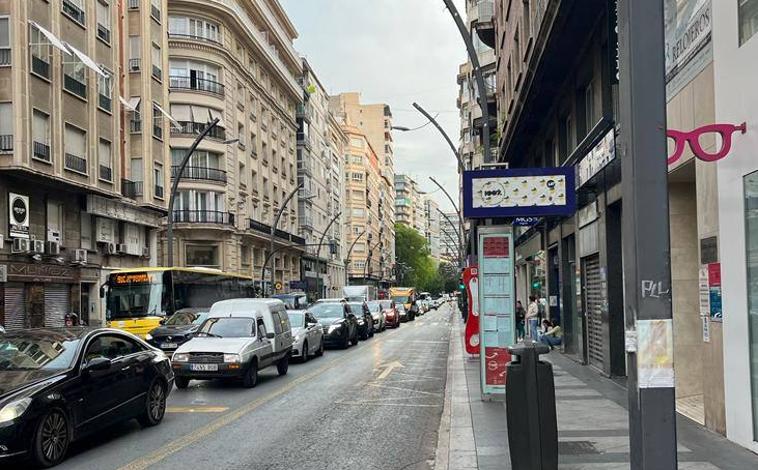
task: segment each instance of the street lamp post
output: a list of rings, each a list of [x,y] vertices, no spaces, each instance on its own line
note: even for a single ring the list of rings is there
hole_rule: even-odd
[[[463,258],[463,239],[461,233],[457,231],[458,245],[459,262],[459,266],[462,270],[465,266],[465,262]],[[450,219],[445,213],[438,209],[437,209],[440,214],[446,219],[452,227],[453,223]],[[445,234],[449,237],[449,233]]]
[[[462,175],[465,170],[465,166],[458,150],[448,135],[434,117],[431,116],[425,109],[421,107],[418,103],[414,102],[413,106],[429,120],[438,130],[442,135],[445,140],[451,149],[456,158],[458,166],[459,171]]]
[[[371,260],[373,249],[377,247],[381,242],[381,237],[372,247],[369,242],[368,250],[367,254],[368,254],[366,263],[364,266],[364,276],[363,274],[364,281],[366,281],[367,271],[367,269],[371,262]]]
[[[464,250],[463,240],[465,237],[465,233],[463,219],[462,214],[460,210],[449,193],[445,189],[439,182],[432,177],[429,177],[432,182],[444,193],[452,205],[457,215],[458,221],[458,235],[460,246],[460,250],[462,254]],[[454,226],[451,220],[445,216],[449,223]],[[465,259],[461,263],[465,265]],[[443,216],[445,215],[443,212]]]
[[[349,287],[349,281],[348,266],[350,263],[350,257],[353,249],[360,238],[368,232],[364,229],[354,240],[351,245],[349,249],[344,262],[345,266],[345,285]]]
[[[275,246],[275,236],[276,228],[283,212],[289,202],[299,190],[303,187],[303,183],[300,183],[287,197],[283,202],[270,228],[270,248],[269,253],[273,253]],[[273,292],[273,288],[275,280],[275,261],[270,272],[270,276],[269,295]],[[263,265],[261,278],[264,285],[263,291],[265,292],[265,272],[268,264],[267,262]]]
[[[338,212],[331,220],[325,229],[320,239],[318,244],[316,256],[317,282],[317,290],[321,296],[321,285],[320,260],[320,251],[324,240],[329,230],[334,223],[342,214],[341,212]]]

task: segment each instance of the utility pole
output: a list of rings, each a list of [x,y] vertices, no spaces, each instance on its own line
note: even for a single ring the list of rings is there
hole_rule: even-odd
[[[620,131],[619,147],[622,167],[625,305],[629,407],[630,457],[632,470],[677,469],[677,452],[675,398],[673,363],[673,332],[671,295],[670,240],[667,173],[666,108],[664,41],[664,0],[618,0]]]
[[[287,197],[283,202],[270,228],[270,248],[269,253],[273,253],[275,250],[275,244],[276,228],[286,206],[298,191],[302,188],[304,184],[300,183]],[[270,276],[269,295],[273,294],[274,290],[275,276],[276,265],[275,258],[272,261],[272,267],[270,271]],[[265,288],[265,272],[268,262],[263,265],[261,278]],[[263,291],[266,291],[264,287]]]
[[[348,267],[350,263],[350,257],[354,247],[361,237],[367,233],[367,231],[365,228],[358,236],[356,236],[348,250],[346,257],[344,261],[345,267],[345,285],[349,287],[349,278]]]
[[[321,290],[323,283],[321,282],[320,263],[320,253],[321,247],[326,236],[329,230],[334,223],[342,214],[341,212],[338,212],[331,220],[325,229],[321,237],[317,248],[316,259],[317,288],[320,297],[322,295]],[[328,270],[328,261],[327,264],[327,272]]]

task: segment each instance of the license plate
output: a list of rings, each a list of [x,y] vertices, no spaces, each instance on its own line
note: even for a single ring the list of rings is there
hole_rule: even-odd
[[[216,364],[191,364],[191,370],[196,371],[218,371],[218,365]]]
[[[176,349],[178,346],[178,344],[176,343],[162,343],[161,346],[162,349]]]

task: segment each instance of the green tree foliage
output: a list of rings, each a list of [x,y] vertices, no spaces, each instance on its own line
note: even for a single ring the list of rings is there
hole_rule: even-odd
[[[435,295],[445,292],[451,292],[455,290],[458,282],[458,274],[456,268],[448,262],[438,263],[431,257],[427,240],[415,230],[403,224],[396,224],[395,228],[396,234],[396,260],[398,264],[399,283],[404,286],[415,287],[421,291],[428,291]]]

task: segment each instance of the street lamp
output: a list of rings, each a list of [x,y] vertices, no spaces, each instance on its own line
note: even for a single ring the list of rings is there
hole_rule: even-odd
[[[458,240],[458,244],[459,248],[458,247],[459,257],[459,264],[461,269],[465,267],[465,263],[463,257],[463,240],[461,232],[456,232]],[[437,210],[448,222],[452,227],[453,223],[450,219],[445,213],[438,209]],[[446,235],[450,235],[446,231]]]
[[[455,211],[457,215],[458,221],[458,236],[460,245],[461,253],[463,253],[464,249],[463,239],[465,238],[465,233],[463,219],[462,214],[460,210],[449,193],[445,189],[437,180],[430,176],[430,180],[444,193],[450,202]],[[440,211],[450,224],[454,226],[454,225],[446,215]],[[462,268],[465,263],[462,258],[461,262]]]
[[[282,203],[281,207],[278,211],[273,223],[270,228],[270,253],[274,253],[275,243],[275,236],[276,228],[283,212],[289,202],[294,196],[305,184],[300,183],[287,197]],[[269,293],[272,293],[275,280],[275,262],[274,267],[270,271],[270,278]],[[265,272],[268,264],[267,262],[263,265],[261,278],[264,285],[263,291],[265,292]]]
[[[348,266],[350,263],[350,257],[353,249],[360,238],[368,232],[364,229],[354,240],[351,245],[344,261],[345,267],[345,285],[349,287],[349,281]]]
[[[334,223],[342,214],[342,212],[338,212],[331,220],[325,229],[319,241],[316,255],[317,281],[317,290],[321,296],[321,275],[319,267],[320,267],[320,251],[323,241],[327,234],[329,230]]]
[[[373,249],[377,247],[381,242],[381,236],[377,241],[372,247],[369,242],[369,244],[367,254],[367,261],[365,265],[364,266],[364,271],[363,275],[364,281],[366,281],[367,271],[367,269],[371,262],[371,260]]]
[[[193,143],[186,152],[179,166],[176,176],[173,180],[169,197],[167,225],[167,237],[168,267],[174,267],[173,250],[173,243],[174,205],[179,183],[192,155],[198,146],[202,141],[221,120],[217,118],[208,124],[204,130],[198,135]],[[240,139],[232,139],[232,140],[222,142],[227,145],[238,141]]]

